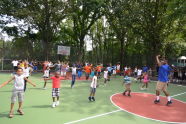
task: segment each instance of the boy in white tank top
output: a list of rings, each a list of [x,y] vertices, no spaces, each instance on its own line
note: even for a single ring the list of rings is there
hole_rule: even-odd
[[[36,85],[34,84],[26,78],[25,77],[23,74],[23,70],[22,68],[18,68],[15,75],[9,80],[0,85],[0,89],[1,88],[9,83],[13,80],[14,80],[13,88],[12,93],[11,102],[11,106],[9,116],[11,119],[14,115],[13,114],[14,103],[15,104],[17,98],[18,96],[19,106],[19,107],[17,111],[20,115],[24,115],[24,112],[22,110],[22,104],[24,100],[24,88],[25,80],[29,83],[35,87]]]

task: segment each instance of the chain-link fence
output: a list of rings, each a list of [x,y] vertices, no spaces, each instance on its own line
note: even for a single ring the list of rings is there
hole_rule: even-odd
[[[13,70],[12,60],[10,59],[5,59],[1,58],[0,61],[0,70],[3,71],[7,71],[5,70],[9,71],[7,70]]]

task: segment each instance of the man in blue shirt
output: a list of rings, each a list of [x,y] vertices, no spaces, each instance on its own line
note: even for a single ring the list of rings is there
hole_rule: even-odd
[[[166,105],[168,106],[168,105],[172,104],[171,98],[168,92],[167,91],[168,76],[169,76],[171,70],[172,70],[168,64],[167,65],[167,60],[165,60],[165,58],[160,61],[160,55],[157,55],[156,58],[157,63],[159,67],[158,76],[158,81],[156,87],[156,100],[153,102],[156,104],[160,102],[160,98],[159,96],[161,91],[163,91],[166,96],[168,101]]]

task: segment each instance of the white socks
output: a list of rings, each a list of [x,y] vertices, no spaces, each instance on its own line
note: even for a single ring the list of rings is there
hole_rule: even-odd
[[[171,97],[169,95],[167,98],[168,101],[171,101]],[[155,99],[160,100],[160,97],[158,96],[155,97],[157,98]]]
[[[168,101],[171,101],[171,97],[169,95],[167,98]]]
[[[52,106],[53,108],[56,107],[56,102],[53,102]]]
[[[56,106],[60,105],[59,104],[59,101],[56,101]]]
[[[161,98],[159,96],[155,96],[157,97],[157,101],[158,100]]]

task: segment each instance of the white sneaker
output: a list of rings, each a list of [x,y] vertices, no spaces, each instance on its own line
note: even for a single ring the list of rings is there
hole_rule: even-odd
[[[139,88],[142,90],[144,90],[144,88]]]
[[[58,106],[59,106],[60,102],[58,100],[55,105]]]
[[[41,88],[44,90],[48,89],[45,87],[46,88]]]
[[[53,102],[52,107],[53,108],[57,107],[56,106],[56,102]]]

